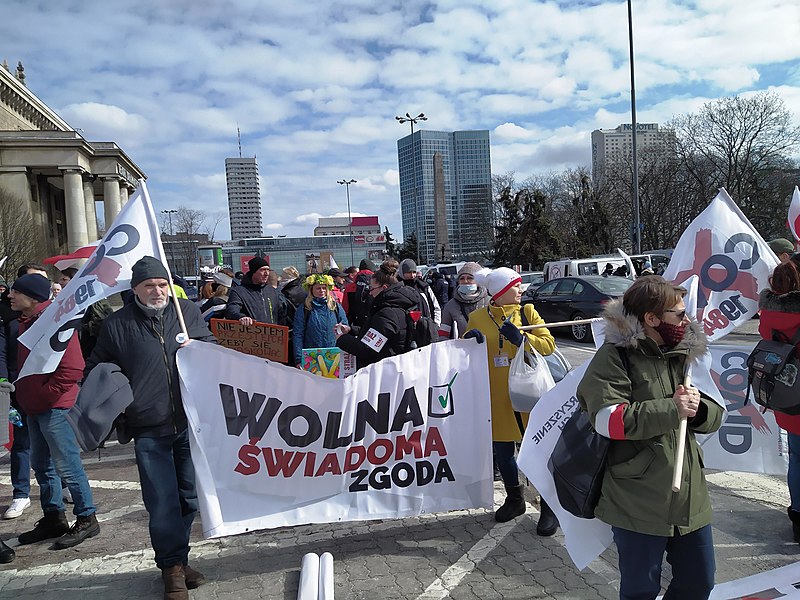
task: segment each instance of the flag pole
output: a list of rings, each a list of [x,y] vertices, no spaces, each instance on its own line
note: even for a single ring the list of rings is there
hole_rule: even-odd
[[[182,333],[183,339],[176,340],[181,344],[189,341],[189,337],[179,300],[176,296],[174,290],[174,284],[171,272],[168,267],[167,271],[169,276],[169,284],[168,288],[169,292],[169,296],[173,302],[175,306],[180,326]]]
[[[675,458],[675,462],[672,486],[672,492],[680,492],[681,485],[687,428],[687,417],[683,416],[680,421],[676,451]],[[684,381],[684,387],[688,389],[691,385],[691,376],[687,368],[687,372]]]

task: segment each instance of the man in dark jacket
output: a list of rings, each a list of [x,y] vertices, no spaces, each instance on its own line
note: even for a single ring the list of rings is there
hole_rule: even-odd
[[[169,276],[164,266],[158,259],[146,256],[133,265],[131,284],[135,297],[133,301],[106,319],[93,352],[86,364],[85,375],[100,363],[113,363],[119,366],[130,382],[134,400],[124,413],[125,429],[135,440],[135,452],[144,503],[149,515],[149,531],[157,565],[162,571],[166,598],[171,600],[188,599],[187,589],[196,588],[205,578],[188,566],[189,540],[192,523],[198,507],[194,470],[190,454],[186,415],[183,408],[176,359],[177,350],[191,339],[213,342],[213,338],[196,305],[188,300],[179,300],[189,338],[182,332],[174,302],[169,296]]]
[[[398,282],[381,283],[373,280],[369,292],[373,299],[370,315],[363,325],[350,327],[343,325],[339,328],[343,333],[337,340],[337,347],[356,356],[358,369],[386,358],[407,352],[409,348],[406,313],[420,304],[420,298],[417,291]]]
[[[434,271],[432,275],[432,280],[430,287],[435,295],[441,309],[449,300],[448,282],[445,279],[443,274],[438,271]]]
[[[412,259],[404,259],[400,264],[400,272],[403,283],[407,286],[414,288],[420,295],[424,301],[424,305],[420,307],[424,316],[432,318],[438,327],[441,323],[441,307],[429,285],[418,276],[417,266]]]
[[[345,287],[344,292],[343,307],[347,315],[350,324],[358,327],[364,324],[369,316],[372,302],[372,297],[370,293],[370,281],[376,269],[374,263],[367,259],[363,259],[360,263],[358,272]]]
[[[285,307],[278,292],[274,287],[267,285],[270,269],[269,265],[263,257],[255,257],[248,262],[249,270],[243,279],[241,285],[231,288],[226,309],[225,319],[237,320],[244,325],[251,325],[255,322],[282,325],[286,325]]]

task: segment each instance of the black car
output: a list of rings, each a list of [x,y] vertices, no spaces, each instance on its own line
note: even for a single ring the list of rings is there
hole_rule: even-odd
[[[547,282],[531,292],[523,294],[522,304],[533,302],[537,312],[548,323],[597,317],[609,300],[622,296],[633,283],[630,279],[620,277],[584,276],[559,278]],[[576,341],[588,343],[592,338],[590,325],[573,325],[570,332]]]

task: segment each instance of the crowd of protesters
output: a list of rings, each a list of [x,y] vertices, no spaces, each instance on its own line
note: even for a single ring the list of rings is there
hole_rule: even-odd
[[[12,498],[3,518],[15,519],[30,507],[30,469],[37,479],[42,515],[33,528],[17,535],[20,546],[53,539],[55,549],[70,548],[100,534],[92,492],[80,459],[80,449],[102,445],[94,429],[76,431],[75,420],[113,426],[120,443],[133,442],[156,565],[162,572],[165,600],[183,599],[206,578],[189,565],[190,533],[198,502],[176,360],[177,349],[194,341],[215,343],[210,327],[212,319],[283,325],[290,329],[289,365],[302,368],[303,349],[337,347],[355,356],[358,369],[409,350],[413,312],[435,321],[439,341],[468,337],[486,345],[489,374],[493,459],[507,494],[494,519],[504,523],[526,513],[526,501],[515,458],[529,415],[515,411],[509,398],[508,369],[516,353],[532,347],[544,356],[555,351],[555,340],[546,326],[526,331],[525,326],[544,324],[533,304],[521,305],[521,275],[508,268],[487,269],[476,263],[464,263],[453,278],[435,273],[426,281],[413,260],[361,261],[359,266],[302,275],[294,266],[275,273],[265,258],[252,257],[245,272],[219,271],[200,284],[197,303],[170,288],[170,275],[159,260],[145,256],[132,267],[131,291],[116,312],[105,299],[88,309],[54,373],[17,378],[30,353],[18,340],[76,274],[76,268],[64,269],[53,282],[42,264],[21,265],[11,285],[0,279],[0,392],[10,392],[14,413],[19,415],[11,450]],[[685,291],[645,271],[621,298],[605,306],[606,342],[594,356],[578,389],[578,399],[598,432],[612,440],[597,516],[611,525],[619,555],[621,598],[654,598],[660,591],[663,554],[673,566],[673,578],[665,598],[707,598],[714,584],[714,555],[711,534],[711,510],[695,433],[710,433],[720,426],[723,411],[716,403],[681,383],[686,361],[706,345],[702,328],[688,319],[683,302]],[[761,299],[760,334],[770,339],[776,330],[791,339],[800,328],[800,265],[793,260],[794,245],[783,239],[769,243],[781,261]],[[794,542],[800,542],[800,417],[778,416],[778,424],[789,433],[789,510]],[[682,417],[689,421],[687,485],[677,497],[669,494],[677,423]],[[552,536],[559,526],[555,513],[542,498],[537,534]],[[15,551],[0,540],[0,564],[14,561]],[[121,394],[108,383],[124,374],[131,393]],[[185,325],[182,329],[175,304],[179,302]],[[73,523],[67,519],[67,503],[72,504]]]

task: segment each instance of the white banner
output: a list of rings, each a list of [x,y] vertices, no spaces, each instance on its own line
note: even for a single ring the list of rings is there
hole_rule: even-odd
[[[703,449],[705,467],[713,469],[784,475],[786,471],[786,452],[780,441],[780,432],[770,411],[763,415],[752,401],[743,407],[747,383],[747,371],[744,363],[752,347],[718,344],[710,346],[711,366],[710,375],[728,409],[722,427],[712,435],[697,437]],[[565,538],[566,548],[576,566],[582,570],[611,543],[611,528],[597,519],[588,520],[575,517],[563,510],[559,504],[548,462],[562,427],[579,405],[575,393],[589,362],[571,372],[538,402],[531,414],[518,459],[519,466],[558,516]]]
[[[178,351],[177,359],[195,469],[204,536],[213,537],[298,524],[397,518],[457,509],[493,507],[490,403],[486,347],[471,340],[454,340],[436,344],[370,365],[345,380],[328,379],[210,344],[194,342]]]
[[[160,239],[159,230],[144,180],[140,180],[140,184],[136,192],[124,206],[91,256],[37,321],[18,340],[32,350],[18,377],[53,372],[60,362],[61,358],[74,331],[79,326],[86,309],[92,304],[113,294],[130,289],[131,269],[138,260],[147,255],[158,258],[167,265]]]
[[[788,452],[772,411],[763,412],[751,397],[748,404],[744,405],[747,389],[747,373],[746,360],[754,346],[710,345],[712,362],[710,371],[711,377],[727,407],[722,426],[713,435],[697,435],[698,443],[703,447],[704,463],[707,468],[786,476],[788,462]]]
[[[665,279],[681,284],[694,275],[698,275],[697,318],[711,341],[717,340],[751,318],[757,311],[760,290],[769,286],[769,278],[778,262],[775,255],[723,188],[706,209],[686,228],[679,241],[664,275]]]

